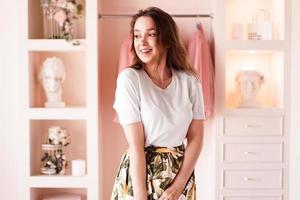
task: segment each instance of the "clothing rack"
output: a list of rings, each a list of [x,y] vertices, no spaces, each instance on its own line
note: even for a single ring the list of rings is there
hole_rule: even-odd
[[[213,18],[213,13],[209,14],[171,14],[170,16],[177,18],[193,18],[191,17],[200,18]],[[98,19],[103,18],[130,18],[134,15],[130,14],[98,14]]]

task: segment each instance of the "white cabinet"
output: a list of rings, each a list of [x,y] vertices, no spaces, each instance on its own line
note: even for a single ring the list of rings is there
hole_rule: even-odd
[[[289,91],[290,69],[290,34],[290,8],[290,0],[268,0],[264,1],[254,0],[217,0],[215,21],[216,49],[216,73],[217,113],[216,120],[218,125],[216,143],[216,177],[217,189],[216,200],[289,200],[288,192],[289,160],[288,151],[289,139],[289,120],[290,116],[289,105],[290,95]],[[250,33],[249,26],[261,26],[265,28],[271,24],[272,39],[266,40],[259,40],[258,34],[264,34],[257,28],[256,37],[248,37]],[[268,12],[267,20],[264,15],[256,16],[255,12]]]
[[[20,41],[22,45],[21,54],[21,60],[22,66],[19,66],[21,94],[20,105],[21,124],[25,140],[24,145],[21,146],[23,154],[22,156],[24,163],[23,171],[24,179],[22,182],[24,190],[23,200],[37,200],[41,199],[46,195],[54,195],[64,193],[68,193],[80,195],[83,200],[96,200],[100,198],[99,164],[99,147],[98,94],[98,38],[97,34],[98,18],[98,8],[96,0],[82,0],[83,14],[78,20],[74,21],[74,40],[70,41],[63,39],[53,39],[45,38],[46,32],[49,33],[49,29],[54,27],[43,15],[42,9],[40,3],[44,1],[32,0],[29,0],[20,2],[20,18],[22,26],[20,28]],[[68,162],[65,175],[45,175],[41,174],[41,163],[42,153],[41,144],[44,143],[48,135],[48,128],[52,126],[58,126],[63,127],[70,133],[71,143],[67,146],[63,150]],[[63,100],[67,106],[60,108],[53,108],[45,107],[46,96],[41,83],[38,78],[43,62],[50,57],[55,57],[60,59],[65,66],[66,76],[62,85],[63,95]],[[82,176],[73,176],[71,172],[71,161],[76,159],[82,159],[86,161],[86,173]]]

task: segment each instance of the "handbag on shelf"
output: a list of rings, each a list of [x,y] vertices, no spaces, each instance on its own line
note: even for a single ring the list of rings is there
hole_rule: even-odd
[[[268,10],[266,9],[258,9],[254,11],[252,17],[252,23],[248,23],[247,30],[248,28],[248,40],[272,40],[273,30],[273,26],[271,21],[270,20],[270,14]],[[262,16],[263,18],[260,17]]]

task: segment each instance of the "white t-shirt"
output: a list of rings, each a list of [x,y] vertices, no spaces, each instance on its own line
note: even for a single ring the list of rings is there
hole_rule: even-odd
[[[114,108],[118,113],[120,124],[124,125],[137,122],[142,122],[144,128],[145,140],[145,146],[154,145],[154,146],[173,147],[181,145],[184,141],[186,137],[188,129],[192,119],[205,119],[203,100],[203,96],[200,81],[193,76],[183,72],[172,70],[172,79],[167,88],[163,89],[154,84],[148,75],[143,69],[139,70],[131,68],[127,68],[120,73],[117,80],[117,85],[115,97]]]

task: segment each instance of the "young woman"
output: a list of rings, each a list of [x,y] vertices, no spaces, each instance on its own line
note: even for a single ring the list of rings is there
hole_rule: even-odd
[[[188,62],[185,50],[180,41],[176,24],[170,15],[155,6],[144,10],[140,10],[133,18],[131,24],[131,30],[133,42],[134,65],[122,71],[118,77],[114,108],[118,114],[120,123],[123,127],[129,146],[129,150],[123,156],[119,171],[117,175],[111,198],[113,200],[125,200],[129,199],[140,200],[195,200],[195,180],[193,171],[202,146],[203,134],[202,120],[205,118],[204,113],[202,92],[200,83],[194,70]],[[182,144],[187,138],[187,145]]]

